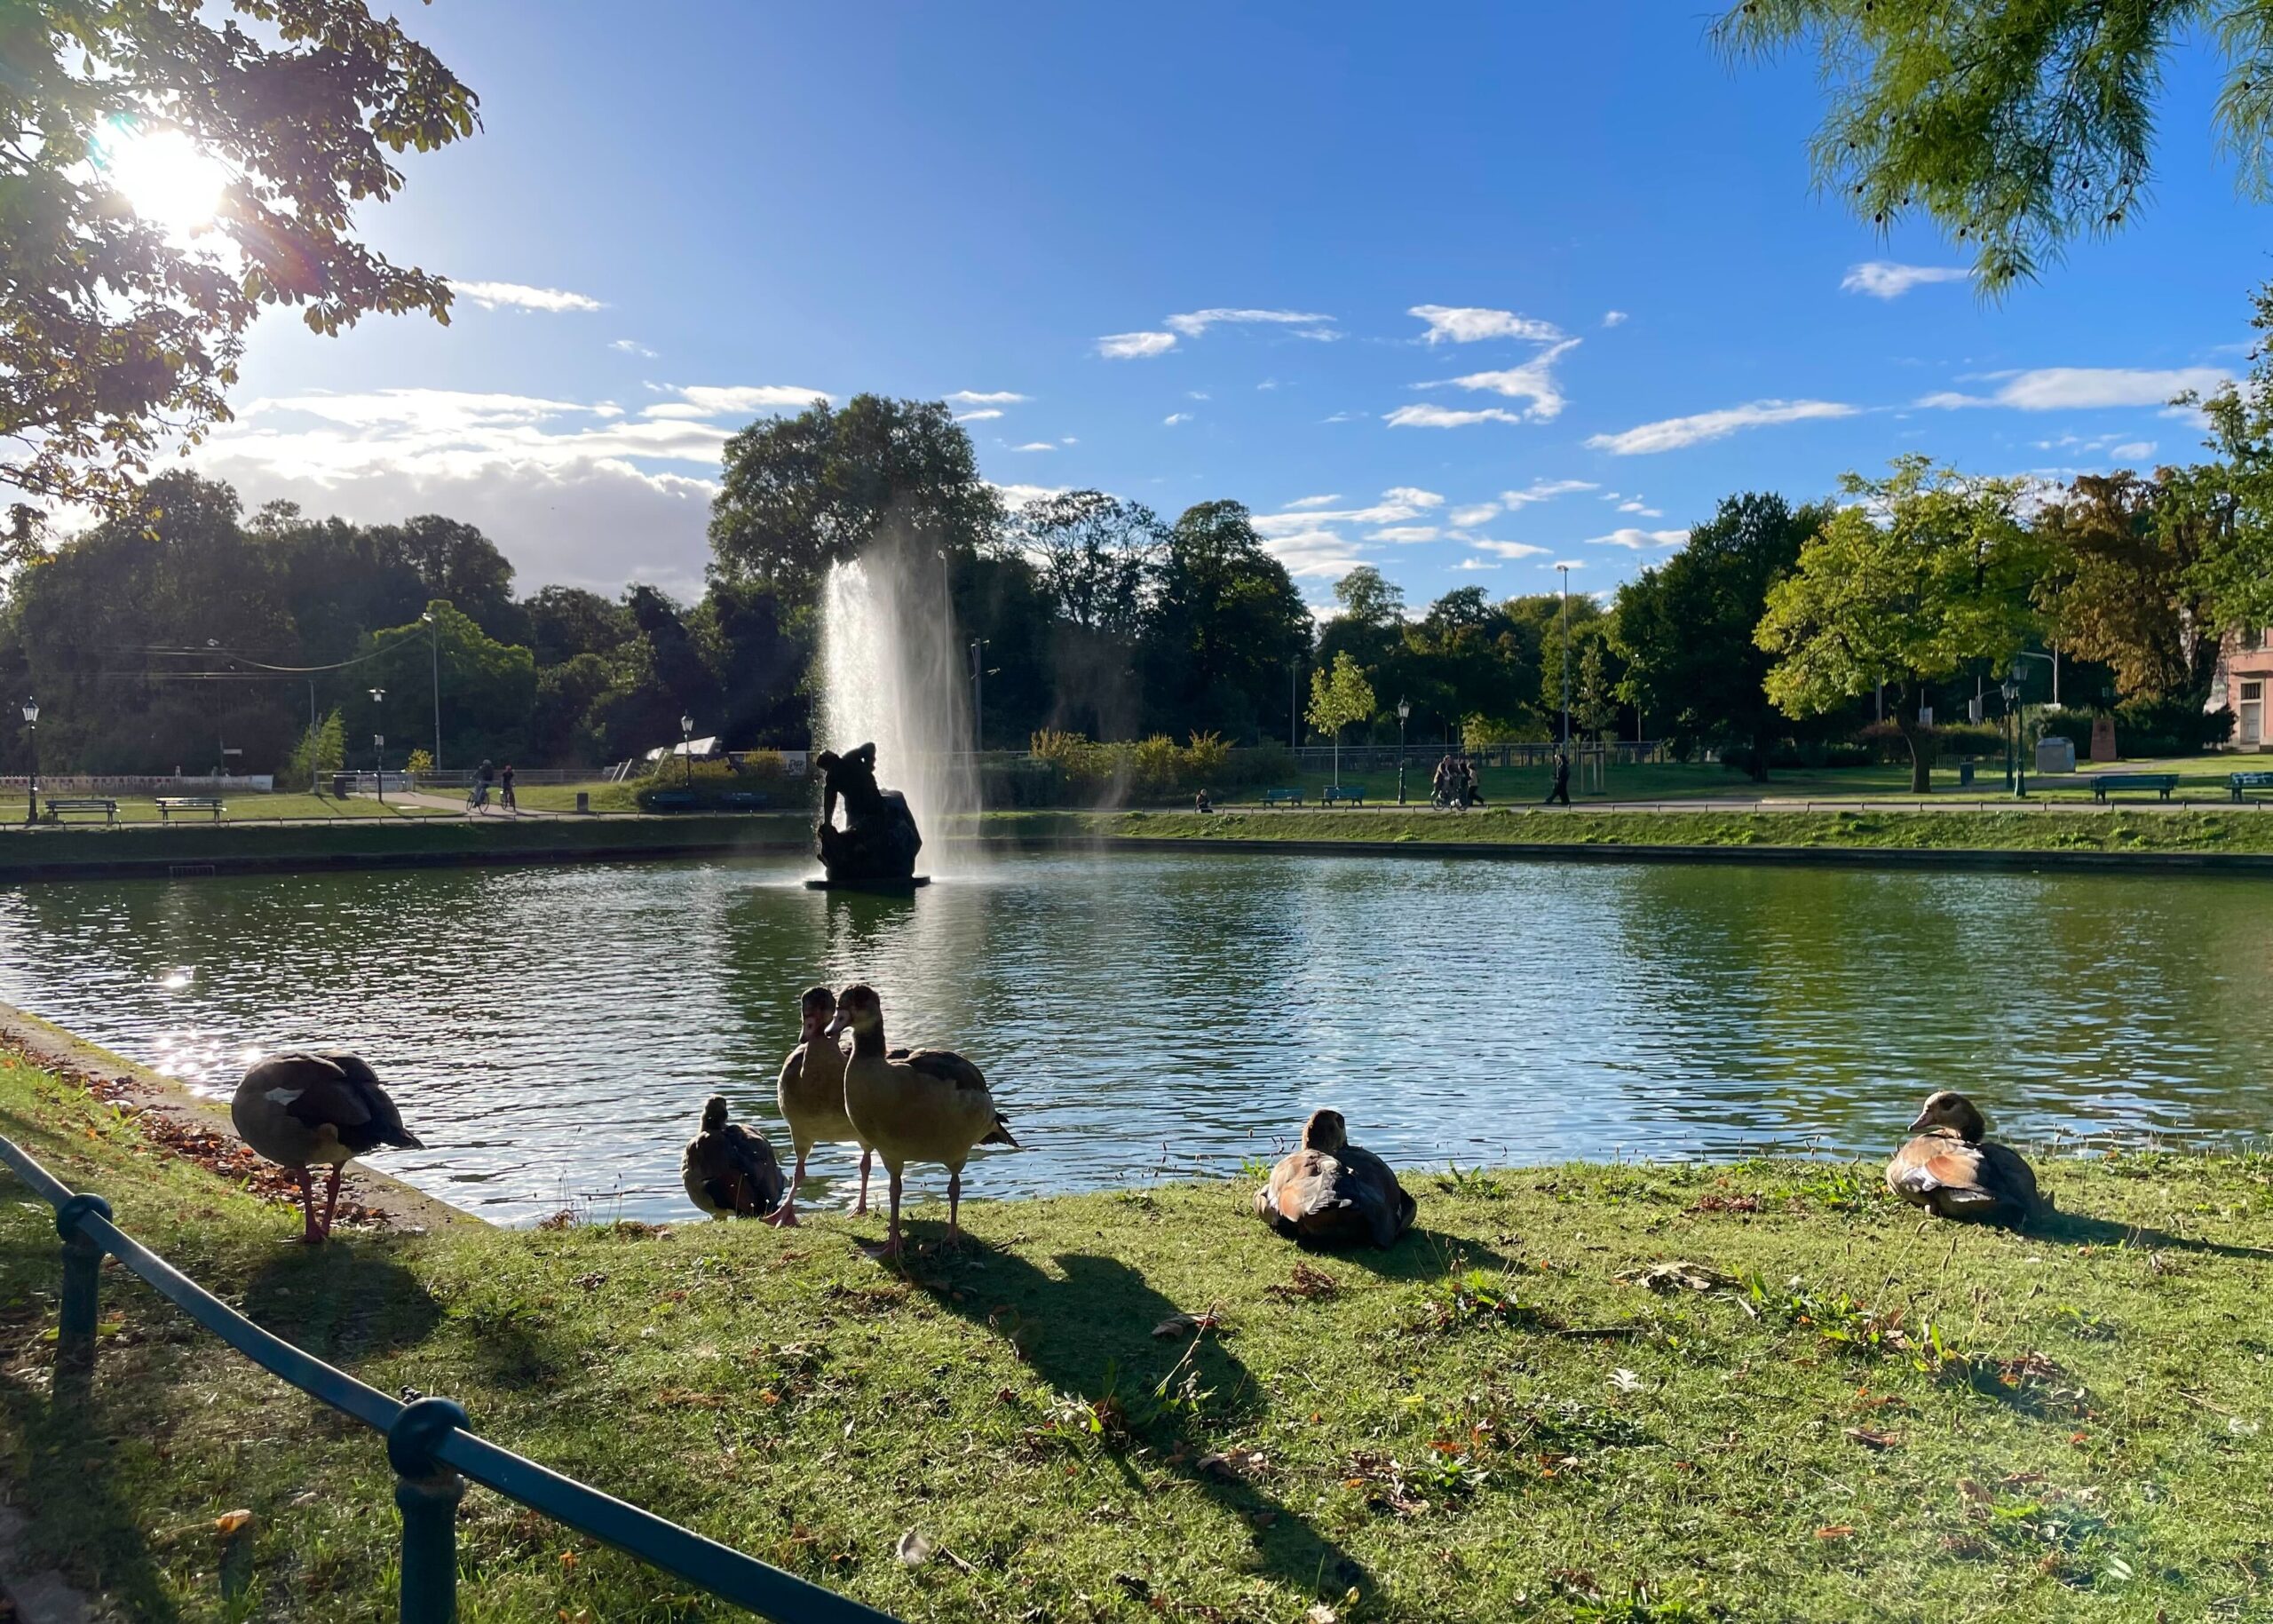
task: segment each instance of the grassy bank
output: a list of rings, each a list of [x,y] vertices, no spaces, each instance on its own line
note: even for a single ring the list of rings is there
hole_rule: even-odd
[[[1171,1188],[970,1208],[975,1245],[941,1255],[938,1208],[918,1210],[923,1250],[903,1279],[856,1249],[880,1224],[832,1217],[786,1234],[749,1224],[354,1237],[313,1256],[289,1244],[291,1217],[148,1152],[131,1127],[25,1064],[0,1064],[0,1129],[115,1206],[124,1224],[267,1325],[379,1384],[451,1394],[496,1439],[910,1620],[2112,1620],[2261,1616],[2273,1599],[2273,1547],[2253,1492],[2273,1465],[2261,1312],[2273,1234],[2273,1166],[2261,1158],[2151,1156],[2047,1169],[2066,1220],[2031,1238],[1926,1224],[1881,1195],[1870,1171],[1819,1162],[1415,1176],[1422,1229],[1387,1255],[1304,1258],[1247,1216],[1246,1184]],[[55,1419],[43,1392],[57,1268],[46,1214],[0,1201],[0,1449],[33,1549],[136,1618],[333,1620],[386,1617],[395,1520],[379,1441],[219,1353],[150,1293],[107,1276],[103,1364],[91,1425]],[[677,1620],[733,1615],[477,1489],[461,1526],[467,1620]],[[893,1553],[911,1529],[947,1553],[908,1568]],[[1661,1295],[1635,1272],[1674,1259],[1693,1266]],[[1217,1329],[1154,1332],[1176,1313],[1221,1315]]]
[[[2251,807],[2167,812],[2127,807],[2072,812],[1631,812],[1494,807],[1461,814],[1422,809],[1236,809],[1203,816],[1187,812],[989,814],[987,832],[1002,839],[1121,838],[1210,842],[1347,842],[1399,845],[1454,844],[1952,851],[2213,853],[2273,853],[2273,812]]]

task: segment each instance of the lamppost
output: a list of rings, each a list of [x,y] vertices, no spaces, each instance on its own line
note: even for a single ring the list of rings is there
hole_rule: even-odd
[[[376,791],[379,804],[384,804],[384,739],[383,733],[375,732],[373,737],[375,758],[375,777]],[[372,688],[368,692],[376,709],[383,704],[385,694],[384,688]]]
[[[692,758],[691,744],[693,723],[691,717],[683,715],[679,719],[682,733],[682,754],[685,764],[684,775],[684,786],[691,791],[692,780],[691,776]]]
[[[1401,806],[1406,804],[1406,729],[1410,712],[1409,701],[1402,695],[1395,707],[1399,724],[1399,752],[1398,756],[1397,803]]]
[[[439,622],[431,609],[422,614],[421,619],[429,626],[432,672],[434,742],[432,755],[434,769],[438,773],[442,765],[439,676]]]
[[[1567,607],[1568,604],[1568,576],[1570,566],[1559,563],[1556,567],[1561,572],[1562,583],[1559,613],[1560,625],[1562,707],[1563,717],[1562,749],[1565,761],[1569,761],[1571,742],[1571,713]]]
[[[28,726],[30,739],[30,775],[28,782],[27,824],[36,823],[36,804],[38,789],[38,761],[36,740],[36,723],[39,713],[39,707],[35,698],[27,698],[22,706],[21,713]]]
[[[2010,741],[2010,755],[2008,778],[2016,799],[2024,798],[2026,793],[2024,764],[2022,757],[2019,714],[2017,701],[2020,693],[2020,679],[2025,667],[2016,658],[2011,671],[2001,685],[2001,693],[2007,706]]]
[[[991,646],[991,639],[973,638],[968,643],[973,699],[974,720],[973,741],[974,750],[983,750],[983,685],[985,649]]]

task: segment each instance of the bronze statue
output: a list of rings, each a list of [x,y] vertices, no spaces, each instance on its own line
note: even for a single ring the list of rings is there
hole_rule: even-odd
[[[923,842],[901,792],[879,788],[875,772],[876,746],[867,742],[841,756],[827,749],[815,756],[814,764],[823,779],[824,807],[816,830],[817,852],[831,884],[905,884],[915,883],[915,861]],[[836,812],[840,799],[845,811],[843,828],[836,827]]]

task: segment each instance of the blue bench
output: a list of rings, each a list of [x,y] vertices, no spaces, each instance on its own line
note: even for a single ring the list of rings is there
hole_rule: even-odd
[[[101,812],[108,822],[115,823],[119,804],[116,799],[108,797],[47,797],[46,802],[49,819],[58,821],[71,814]]]
[[[1360,805],[1364,804],[1363,791],[1354,787],[1329,786],[1325,789],[1323,797],[1326,804],[1330,804],[1340,803]]]
[[[737,791],[726,793],[720,797],[719,804],[723,809],[739,811],[756,811],[768,808],[771,797],[761,792]]]
[[[676,811],[693,809],[697,804],[697,797],[693,791],[682,789],[653,792],[645,798],[648,809],[657,811]]]
[[[1263,799],[1265,805],[1282,804],[1300,805],[1303,802],[1303,792],[1297,788],[1273,788],[1263,790]]]
[[[2245,790],[2273,790],[2273,771],[2249,771],[2231,772],[2229,776],[2229,797],[2234,804],[2243,804]]]
[[[208,796],[156,797],[155,804],[161,816],[162,823],[170,822],[171,816],[178,812],[204,812],[210,813],[213,820],[217,821],[226,808],[222,798]]]
[[[2179,784],[2179,776],[2174,773],[2128,772],[2103,772],[2089,775],[2095,801],[2105,802],[2111,792],[2117,790],[2155,790],[2164,801],[2167,801]]]

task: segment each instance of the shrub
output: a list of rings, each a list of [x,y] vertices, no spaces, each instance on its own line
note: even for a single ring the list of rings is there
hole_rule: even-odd
[[[1097,742],[1078,733],[1045,729],[1033,735],[1030,762],[987,773],[985,782],[989,804],[1119,804],[1131,797],[1177,798],[1204,788],[1216,788],[1239,777],[1231,749],[1216,733],[1193,733],[1186,745],[1158,733],[1138,741]],[[1287,752],[1276,752],[1283,764]]]
[[[2184,756],[2215,749],[2230,739],[2236,718],[2229,706],[2205,712],[2197,703],[2182,699],[2133,699],[2119,705],[2113,710],[2119,754],[2132,757]],[[2095,713],[2082,709],[2049,714],[2044,720],[2044,733],[2069,738],[2076,744],[2079,757],[2087,757]]]
[[[792,776],[778,752],[759,750],[725,760],[665,759],[636,788],[634,800],[642,810],[653,810],[655,795],[693,792],[698,808],[717,808],[727,795],[762,794],[772,809],[796,809],[803,804],[807,796],[807,781]]]

